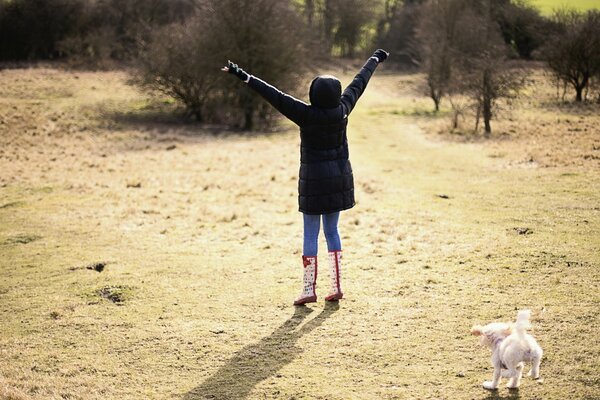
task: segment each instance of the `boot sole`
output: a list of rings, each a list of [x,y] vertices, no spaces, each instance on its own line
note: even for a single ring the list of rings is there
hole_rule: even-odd
[[[326,297],[325,300],[331,302],[339,301],[339,300],[343,298],[343,293],[339,293],[337,294],[331,295]]]
[[[296,300],[297,301],[294,301],[293,305],[301,305],[309,303],[313,303],[317,302],[317,297],[315,296],[310,296],[312,297],[308,297]]]

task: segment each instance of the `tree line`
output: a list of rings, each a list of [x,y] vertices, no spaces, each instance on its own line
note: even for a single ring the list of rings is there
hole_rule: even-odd
[[[492,131],[491,122],[500,99],[508,99],[516,97],[526,81],[527,70],[518,61],[522,59],[545,60],[557,83],[564,85],[563,99],[568,85],[574,89],[576,102],[582,102],[595,81],[600,81],[600,11],[596,10],[581,13],[568,9],[557,10],[551,19],[543,18],[536,9],[523,2],[476,0],[431,0],[424,3],[417,11],[423,14],[415,28],[416,48],[423,62],[422,66],[427,76],[427,92],[438,111],[442,98],[447,98],[454,112],[453,127],[457,128],[459,116],[469,108],[475,108],[476,130],[483,119],[485,135],[489,135]],[[597,99],[600,103],[600,93],[596,93]]]
[[[63,59],[72,64],[104,68],[125,63],[136,68],[135,80],[138,84],[164,91],[184,104],[189,115],[200,121],[219,121],[250,130],[273,119],[272,111],[254,96],[219,73],[219,67],[229,58],[281,88],[294,93],[306,72],[331,57],[359,57],[370,53],[373,47],[384,47],[392,52],[391,61],[400,67],[418,68],[426,73],[427,91],[437,111],[444,98],[451,105],[456,123],[467,107],[473,108],[477,123],[482,119],[485,131],[489,133],[496,104],[500,99],[515,96],[525,81],[523,69],[514,67],[521,60],[544,60],[565,92],[572,86],[577,102],[592,99],[600,79],[600,14],[597,10],[581,13],[564,9],[547,18],[525,0],[137,0],[0,0],[0,62]]]

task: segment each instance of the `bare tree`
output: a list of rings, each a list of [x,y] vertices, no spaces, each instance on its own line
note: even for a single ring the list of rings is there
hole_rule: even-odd
[[[304,3],[304,12],[306,16],[309,27],[312,27],[313,25],[314,18],[315,14],[315,1],[313,0],[305,0]]]
[[[338,6],[336,14],[338,20],[337,27],[334,37],[334,43],[339,46],[342,57],[354,57],[355,53],[365,29],[369,24],[375,21],[375,14],[374,10],[375,4],[374,0],[338,0]]]
[[[269,120],[273,110],[255,94],[220,73],[219,68],[231,58],[249,72],[267,80],[284,90],[293,92],[310,63],[310,55],[302,38],[306,37],[301,17],[288,1],[274,0],[203,0],[193,20],[183,25],[178,24],[157,32],[142,58],[142,82],[166,92],[182,102],[191,114],[201,121],[215,121],[228,122],[248,130],[254,129],[258,122],[264,123]]]
[[[558,80],[570,85],[576,90],[576,102],[582,102],[584,98],[584,92],[593,77],[600,74],[600,12],[596,10],[591,10],[584,14],[571,9],[564,9],[556,12],[553,18],[557,26],[556,32],[548,42],[543,51],[544,57]]]
[[[373,28],[376,28],[379,15],[384,12],[384,5],[381,0],[297,0],[296,4],[304,16],[307,23],[311,28],[313,36],[319,36],[320,46],[330,53],[335,52],[343,56],[353,57],[357,51],[361,51],[370,44]],[[385,0],[387,4],[393,0]]]
[[[35,59],[50,59],[61,57],[62,53],[58,45],[60,41],[78,32],[80,23],[85,13],[85,7],[83,2],[68,0],[45,1],[41,0],[12,0],[8,1],[2,0],[0,4],[0,61],[9,61]]]
[[[197,121],[202,122],[206,120],[206,106],[212,98],[214,88],[219,85],[221,77],[211,71],[212,67],[210,51],[209,35],[204,32],[204,22],[201,13],[197,17],[185,24],[174,24],[157,31],[151,45],[140,57],[141,75],[136,76],[137,81],[141,84],[161,91],[184,104],[189,114],[195,117]]]
[[[421,48],[427,80],[428,93],[434,102],[436,112],[443,97],[449,95],[468,96],[473,101],[476,117],[476,129],[483,118],[486,137],[492,133],[491,124],[499,99],[514,97],[524,81],[523,72],[509,66],[510,49],[504,42],[497,19],[498,8],[503,4],[495,3],[490,0],[430,0],[421,10],[422,16],[417,35]],[[453,124],[455,129],[459,119],[468,107],[461,96],[461,101],[450,101],[454,112]]]
[[[494,2],[494,16],[499,24],[502,36],[505,42],[513,48],[518,56],[525,59],[532,59],[535,53],[544,43],[552,24],[549,20],[540,14],[540,12],[530,0],[504,0]]]
[[[467,94],[475,101],[477,126],[479,119],[483,118],[485,135],[489,136],[492,131],[491,124],[499,99],[515,97],[518,91],[524,84],[525,71],[511,67],[509,61],[510,49],[504,42],[501,36],[498,24],[493,17],[492,0],[470,0],[471,6],[463,10],[459,19],[455,33],[456,67],[453,71],[453,83],[457,91]]]
[[[424,66],[427,76],[427,89],[429,97],[433,100],[436,112],[439,111],[441,99],[451,91],[452,68],[456,62],[455,47],[457,23],[465,6],[465,0],[432,0],[425,4],[421,13],[422,17],[417,30],[417,38],[422,56],[424,60]]]
[[[394,13],[390,16],[387,30],[381,33],[380,41],[382,46],[388,49],[395,55],[395,59],[404,65],[413,66],[419,66],[422,60],[421,49],[418,43],[417,33],[421,18],[421,8],[425,0],[405,0],[401,2],[391,2],[388,12]]]
[[[387,35],[397,13],[398,8],[403,4],[403,0],[384,0],[384,7],[382,15],[381,15],[377,24],[377,31],[380,39],[385,39],[386,34]]]

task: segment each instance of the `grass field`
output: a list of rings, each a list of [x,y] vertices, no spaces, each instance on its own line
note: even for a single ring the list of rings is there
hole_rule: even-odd
[[[280,131],[246,135],[211,126],[183,125],[164,113],[174,106],[166,99],[155,99],[128,86],[123,72],[66,72],[56,69],[0,70],[0,399],[600,399],[600,308],[600,106],[557,105],[552,89],[539,71],[522,99],[503,110],[492,139],[444,134],[447,119],[430,115],[431,103],[417,91],[422,76],[377,73],[350,119],[349,134],[358,205],[341,216],[340,228],[345,251],[343,278],[345,297],[337,307],[322,302],[329,283],[324,256],[321,260],[317,304],[295,309],[291,304],[300,289],[301,216],[296,210],[298,135],[293,126],[284,123]],[[513,320],[521,307],[533,309],[534,334],[546,352],[541,366],[542,382],[525,379],[519,391],[486,392],[480,384],[491,377],[490,354],[469,333],[470,326],[495,320]]]
[[[566,6],[580,10],[600,9],[600,0],[575,0],[571,1],[561,0],[532,0],[532,4],[533,4],[541,10],[543,14],[548,15],[552,13],[555,10]]]

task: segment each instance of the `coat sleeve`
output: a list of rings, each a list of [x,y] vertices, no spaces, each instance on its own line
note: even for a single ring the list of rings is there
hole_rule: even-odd
[[[364,65],[347,88],[344,91],[341,97],[341,102],[345,109],[346,114],[349,115],[353,109],[356,103],[364,91],[370,79],[378,64],[373,58],[370,58]]]
[[[307,118],[310,111],[310,106],[304,102],[293,97],[281,91],[275,87],[254,76],[250,76],[248,83],[249,86],[260,95],[276,109],[282,114],[296,124],[301,125]]]

